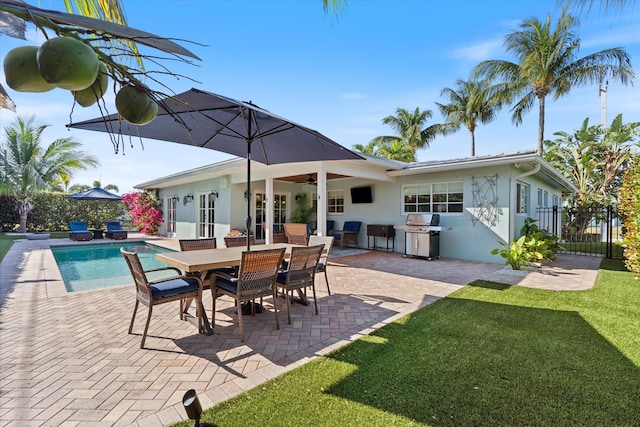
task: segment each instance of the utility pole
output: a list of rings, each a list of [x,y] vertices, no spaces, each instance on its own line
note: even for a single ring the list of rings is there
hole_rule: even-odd
[[[603,129],[606,129],[607,125],[606,116],[607,104],[606,95],[607,91],[608,81],[606,81],[604,85],[600,83],[599,94],[600,98],[601,96],[601,117]]]

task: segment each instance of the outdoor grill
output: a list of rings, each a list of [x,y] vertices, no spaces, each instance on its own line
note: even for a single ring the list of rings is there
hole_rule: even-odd
[[[429,260],[433,258],[439,258],[439,248],[440,232],[444,229],[439,226],[440,214],[432,214],[420,213],[418,214],[408,214],[405,225],[397,225],[393,228],[405,230],[405,257],[410,256],[423,257]]]

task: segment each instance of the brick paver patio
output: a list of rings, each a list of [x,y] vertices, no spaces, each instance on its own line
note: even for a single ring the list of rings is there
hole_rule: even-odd
[[[281,329],[276,331],[271,299],[264,300],[267,310],[253,317],[245,316],[245,343],[240,342],[230,299],[219,299],[214,336],[199,335],[190,323],[178,320],[178,303],[155,306],[145,349],[138,349],[146,315],[146,306],[139,310],[133,335],[128,335],[127,330],[135,299],[132,285],[66,294],[61,288],[59,276],[48,247],[52,241],[18,241],[0,265],[0,426],[164,426],[187,418],[181,402],[187,389],[195,389],[204,407],[209,407],[346,344],[375,329],[449,294],[469,282],[481,278],[508,283],[561,290],[587,289],[593,285],[600,258],[564,256],[550,267],[523,277],[502,273],[503,265],[443,259],[431,261],[408,258],[396,253],[371,252],[331,259],[328,270],[332,295],[327,294],[323,276],[317,278],[319,315],[314,315],[312,307],[292,304],[292,324],[287,323],[285,310],[280,317]],[[210,295],[207,291],[204,304],[210,311]],[[281,310],[284,301],[280,297],[276,303]]]

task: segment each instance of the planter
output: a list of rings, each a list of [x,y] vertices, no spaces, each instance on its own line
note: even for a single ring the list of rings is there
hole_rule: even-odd
[[[46,240],[50,238],[50,233],[27,233],[26,236],[27,240]]]

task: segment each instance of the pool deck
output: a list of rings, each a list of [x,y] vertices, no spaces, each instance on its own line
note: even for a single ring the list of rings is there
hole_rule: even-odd
[[[332,296],[327,294],[324,277],[317,278],[319,315],[314,315],[313,308],[292,304],[292,324],[287,324],[284,299],[277,299],[281,329],[276,331],[270,299],[265,300],[267,310],[253,317],[245,316],[245,343],[240,342],[231,300],[225,297],[218,300],[215,334],[211,336],[197,334],[193,326],[177,318],[177,303],[155,306],[145,350],[138,348],[147,308],[139,309],[133,335],[127,334],[135,297],[132,285],[70,293],[66,292],[48,245],[57,244],[88,244],[97,242],[73,242],[68,239],[26,240],[16,241],[0,265],[0,426],[166,426],[186,418],[181,398],[188,389],[195,389],[204,408],[209,407],[347,344],[366,334],[439,299],[477,279],[558,291],[588,290],[594,284],[601,258],[563,255],[554,263],[523,276],[504,269],[503,265],[446,259],[428,261],[404,257],[397,253],[352,251],[332,252],[328,270]],[[136,238],[177,249],[177,240],[131,235],[130,241]],[[207,312],[211,309],[211,297],[207,291],[204,302]]]

